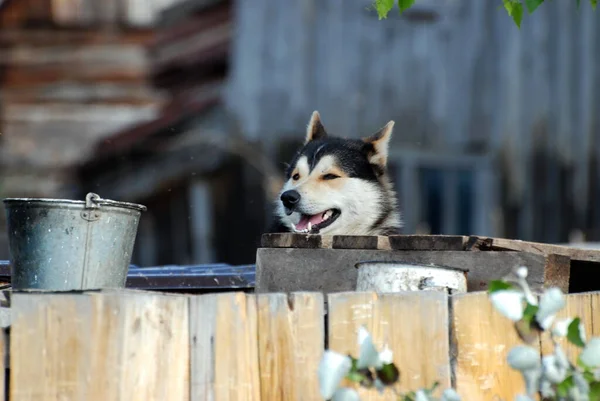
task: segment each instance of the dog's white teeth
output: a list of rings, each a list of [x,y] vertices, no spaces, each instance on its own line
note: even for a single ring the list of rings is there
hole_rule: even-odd
[[[323,218],[325,220],[329,219],[332,215],[333,214],[332,210],[329,210],[324,213]]]
[[[313,223],[309,222],[307,228],[307,232],[310,232],[312,228],[312,224]]]
[[[294,231],[297,231],[296,226],[294,223],[291,223],[292,227]]]

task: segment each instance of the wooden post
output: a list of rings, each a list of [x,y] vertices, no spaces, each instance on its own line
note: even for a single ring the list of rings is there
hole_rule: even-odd
[[[322,293],[293,293],[288,296],[284,294],[266,294],[257,296],[258,312],[258,346],[260,369],[261,401],[297,400],[308,401],[320,399],[317,370],[324,348],[324,318],[323,297]]]
[[[454,295],[452,299],[454,353],[456,360],[455,374],[457,391],[464,400],[471,400],[514,399],[515,395],[524,393],[524,383],[519,372],[510,368],[506,361],[506,356],[512,347],[522,344],[510,320],[499,314],[493,307],[488,298],[488,294],[483,292]],[[531,346],[539,349],[539,341],[535,341]]]
[[[10,400],[20,401],[77,399],[94,401],[117,400],[148,401],[189,400],[188,303],[185,296],[170,296],[134,291],[111,291],[107,293],[79,294],[50,294],[14,293],[12,303],[13,319],[10,344],[11,374]]]
[[[260,389],[257,335],[257,311],[254,296],[241,293],[225,293],[192,297],[190,306],[191,354],[191,401],[214,400],[212,401],[260,401]]]
[[[379,295],[374,293],[354,292],[330,294],[328,298],[329,310],[329,349],[342,353],[350,353],[354,356],[358,356],[357,332],[360,326],[365,326],[372,335],[376,346],[380,349],[387,344],[393,352],[394,360],[400,371],[401,378],[399,387],[403,391],[416,390],[422,387],[429,387],[437,380],[442,388],[450,387],[450,360],[448,314],[448,298],[445,293],[424,291]],[[376,399],[395,400],[395,394],[387,392],[383,397],[361,398],[374,400]],[[364,396],[372,392],[359,391]]]

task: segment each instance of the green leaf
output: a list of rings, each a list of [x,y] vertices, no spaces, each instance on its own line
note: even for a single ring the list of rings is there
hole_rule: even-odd
[[[590,4],[591,4],[593,10],[595,10],[597,6],[597,0],[590,0]]]
[[[538,306],[527,303],[527,305],[523,313],[524,319],[530,320],[534,320],[535,316],[537,313],[539,308]]]
[[[556,390],[559,397],[563,398],[567,397],[569,389],[571,389],[574,385],[574,380],[572,376],[568,376],[564,381],[558,384]]]
[[[403,398],[403,401],[414,401],[416,397],[416,393],[413,391],[409,391],[411,392],[406,393]]]
[[[387,16],[389,12],[393,8],[394,4],[394,0],[375,0],[375,1],[374,5],[376,9],[378,14],[379,20],[387,18]]]
[[[365,379],[365,377],[361,374],[358,372],[349,372],[346,376],[347,379],[351,381],[356,383],[360,383],[364,381]]]
[[[515,287],[511,284],[507,282],[500,280],[493,280],[489,282],[488,287],[488,293],[493,293],[498,291],[510,289],[514,288]]]
[[[395,383],[399,380],[400,374],[399,370],[397,368],[394,363],[389,364],[382,365],[382,368],[376,371],[377,376],[384,385],[391,385]]]
[[[430,395],[439,387],[440,383],[437,381],[435,382],[434,382],[430,389],[426,390]]]
[[[583,375],[584,379],[589,383],[591,384],[592,383],[595,381],[594,374],[594,373],[588,370],[584,370]]]
[[[544,1],[545,0],[525,0],[525,2],[527,9],[530,14],[534,12]]]
[[[409,8],[414,4],[416,0],[398,0],[398,6],[400,10],[400,14],[401,13]]]
[[[523,15],[523,7],[519,0],[503,0],[504,7],[508,13],[513,19],[518,28],[520,28],[521,23]]]
[[[522,319],[515,323],[515,328],[521,340],[528,344],[530,344],[537,340],[538,340],[538,333],[542,331],[535,317],[539,307],[528,303],[523,313]]]
[[[579,325],[580,327],[580,318],[578,317],[574,319],[569,325],[567,331],[567,337],[568,341],[577,346],[583,348],[585,345],[584,341],[582,340]]]
[[[597,382],[597,381],[590,384],[589,401],[600,401],[600,382]]]
[[[577,9],[581,8],[580,7],[580,0],[576,0],[577,4]]]

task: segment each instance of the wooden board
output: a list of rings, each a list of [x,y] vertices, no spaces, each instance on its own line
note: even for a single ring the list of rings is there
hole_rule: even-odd
[[[317,371],[324,347],[324,318],[323,295],[319,293],[295,293],[287,295],[283,294],[257,295],[258,315],[258,346],[260,374],[261,401],[297,400],[310,401],[320,399]]]
[[[499,314],[492,306],[487,293],[480,292],[468,294],[456,295],[452,296],[452,310],[453,318],[452,329],[454,346],[456,389],[464,400],[491,400],[498,399],[509,400],[524,392],[524,383],[519,372],[512,370],[506,362],[507,353],[514,346],[522,344],[510,320]],[[532,346],[539,349],[539,344],[537,340]]]
[[[350,249],[411,250],[465,250],[466,242],[467,237],[461,236],[431,235],[405,235],[383,236],[365,236],[355,235],[341,236],[311,235],[288,233],[281,233],[275,234],[272,233],[268,234],[263,234],[261,241],[261,248],[301,248]]]
[[[546,256],[546,262],[544,268],[544,282],[547,287],[558,287],[565,293],[569,293],[569,288],[571,273],[571,260],[569,256],[554,254],[550,254]]]
[[[600,262],[600,250],[584,249],[580,249],[559,245],[548,244],[509,239],[472,236],[468,241],[473,244],[472,250],[483,250],[481,251],[491,250],[500,251],[505,250],[526,252],[543,255],[548,255],[553,254],[566,256],[573,260],[596,262]]]
[[[396,250],[433,250],[458,251],[465,250],[465,246],[467,237],[462,236],[440,235],[398,235],[394,236],[390,236],[389,238],[391,249]]]
[[[269,233],[262,236],[261,247],[266,248],[326,248],[349,249],[382,249],[405,250],[422,250],[507,251],[526,252],[545,256],[554,254],[568,257],[573,260],[600,262],[600,250],[580,249],[564,246],[507,239],[476,236],[442,235],[405,235],[383,236],[326,236],[284,233],[280,234]]]
[[[584,293],[580,294],[571,294],[567,295],[565,308],[557,314],[556,320],[562,319],[567,317],[572,318],[579,317],[585,329],[585,335],[588,341],[593,336],[600,336],[600,317],[598,311],[600,308],[600,294],[596,293]],[[580,353],[581,349],[571,344],[565,339],[560,339],[559,343],[565,351],[569,360],[575,364],[577,361],[577,357]],[[543,355],[549,354],[553,352],[553,345],[548,333],[544,333],[541,337],[541,350]]]
[[[451,267],[468,268],[468,291],[479,291],[487,289],[487,284],[490,280],[499,279],[510,273],[514,267],[528,266],[530,273],[530,282],[534,289],[542,288],[544,281],[544,270],[546,263],[544,256],[520,252],[494,252],[434,251],[396,251],[343,249],[329,249],[261,248],[257,250],[256,271],[256,285],[255,289],[256,293],[277,292],[316,291],[328,293],[355,290],[358,271],[354,265],[361,261],[372,260],[443,265]]]
[[[401,378],[399,387],[404,391],[413,390],[426,386],[430,386],[438,380],[442,388],[450,387],[448,308],[448,301],[446,293],[432,292],[413,292],[379,295],[372,293],[355,292],[330,294],[328,298],[328,317],[329,349],[342,353],[350,353],[356,357],[358,356],[357,332],[360,326],[365,326],[372,335],[376,346],[380,351],[386,343],[394,353],[394,361],[400,370]],[[389,391],[380,397],[372,391],[360,390],[363,400],[396,400],[395,395]]]
[[[241,293],[226,293],[213,295],[193,296],[190,300],[191,360],[191,401],[211,400],[218,401],[232,401],[237,400],[260,401],[260,387],[257,336],[257,310],[254,296]]]
[[[188,305],[186,297],[123,291],[112,291],[108,293],[78,294],[38,294],[14,293],[12,302],[13,318],[10,347],[11,359],[10,400],[59,400],[63,399],[108,400],[189,400],[189,350]]]
[[[263,234],[261,240],[261,246],[264,248],[308,248],[312,249],[323,248],[328,248],[331,243],[331,236],[307,235],[288,233],[283,234]]]

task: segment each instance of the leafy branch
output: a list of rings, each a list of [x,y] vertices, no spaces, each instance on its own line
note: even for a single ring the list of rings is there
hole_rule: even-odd
[[[513,20],[519,29],[520,28],[524,13],[525,8],[530,15],[546,0],[502,0],[503,6],[507,13]],[[386,18],[390,11],[394,8],[396,1],[394,0],[375,0],[373,5],[377,12],[380,20]],[[416,0],[397,0],[397,4],[400,14],[401,14],[415,4]],[[593,10],[595,10],[597,6],[598,0],[588,0]],[[581,0],[575,0],[577,8],[579,8],[581,4]]]
[[[539,297],[533,294],[527,282],[528,271],[526,267],[519,267],[503,280],[492,281],[489,285],[489,298],[494,308],[502,315],[514,322],[515,329],[524,344],[513,347],[508,353],[507,362],[510,367],[520,372],[525,382],[525,393],[515,396],[515,401],[532,401],[537,398],[546,401],[600,401],[600,336],[587,340],[584,327],[579,317],[557,319],[557,315],[566,305],[566,299],[561,290],[555,287],[546,289]],[[462,397],[452,388],[445,389],[439,398],[433,395],[439,384],[402,394],[396,387],[400,380],[400,371],[393,361],[393,353],[386,345],[382,351],[378,351],[369,332],[362,326],[358,332],[359,358],[329,350],[325,350],[318,369],[320,394],[325,401],[360,401],[360,397],[354,386],[375,390],[382,394],[387,390],[392,391],[398,401],[460,401]],[[554,347],[553,353],[541,356],[536,345],[542,332],[548,333]],[[581,351],[575,362],[570,361],[559,342],[562,337]]]
[[[507,355],[507,361],[510,367],[521,373],[525,382],[526,394],[519,396],[519,400],[533,400],[537,394],[544,400],[569,401],[600,401],[600,336],[586,340],[584,327],[579,317],[556,320],[556,314],[567,305],[564,295],[559,288],[547,288],[538,300],[533,294],[526,281],[528,271],[524,266],[515,270],[507,280],[494,281],[489,285],[490,300],[499,313],[513,321],[518,335],[525,344],[535,343],[540,333],[549,332],[554,349],[553,353],[540,357],[538,349],[527,345],[522,345],[512,348]],[[569,361],[558,340],[563,337],[570,343],[579,348],[581,351],[575,363]]]

